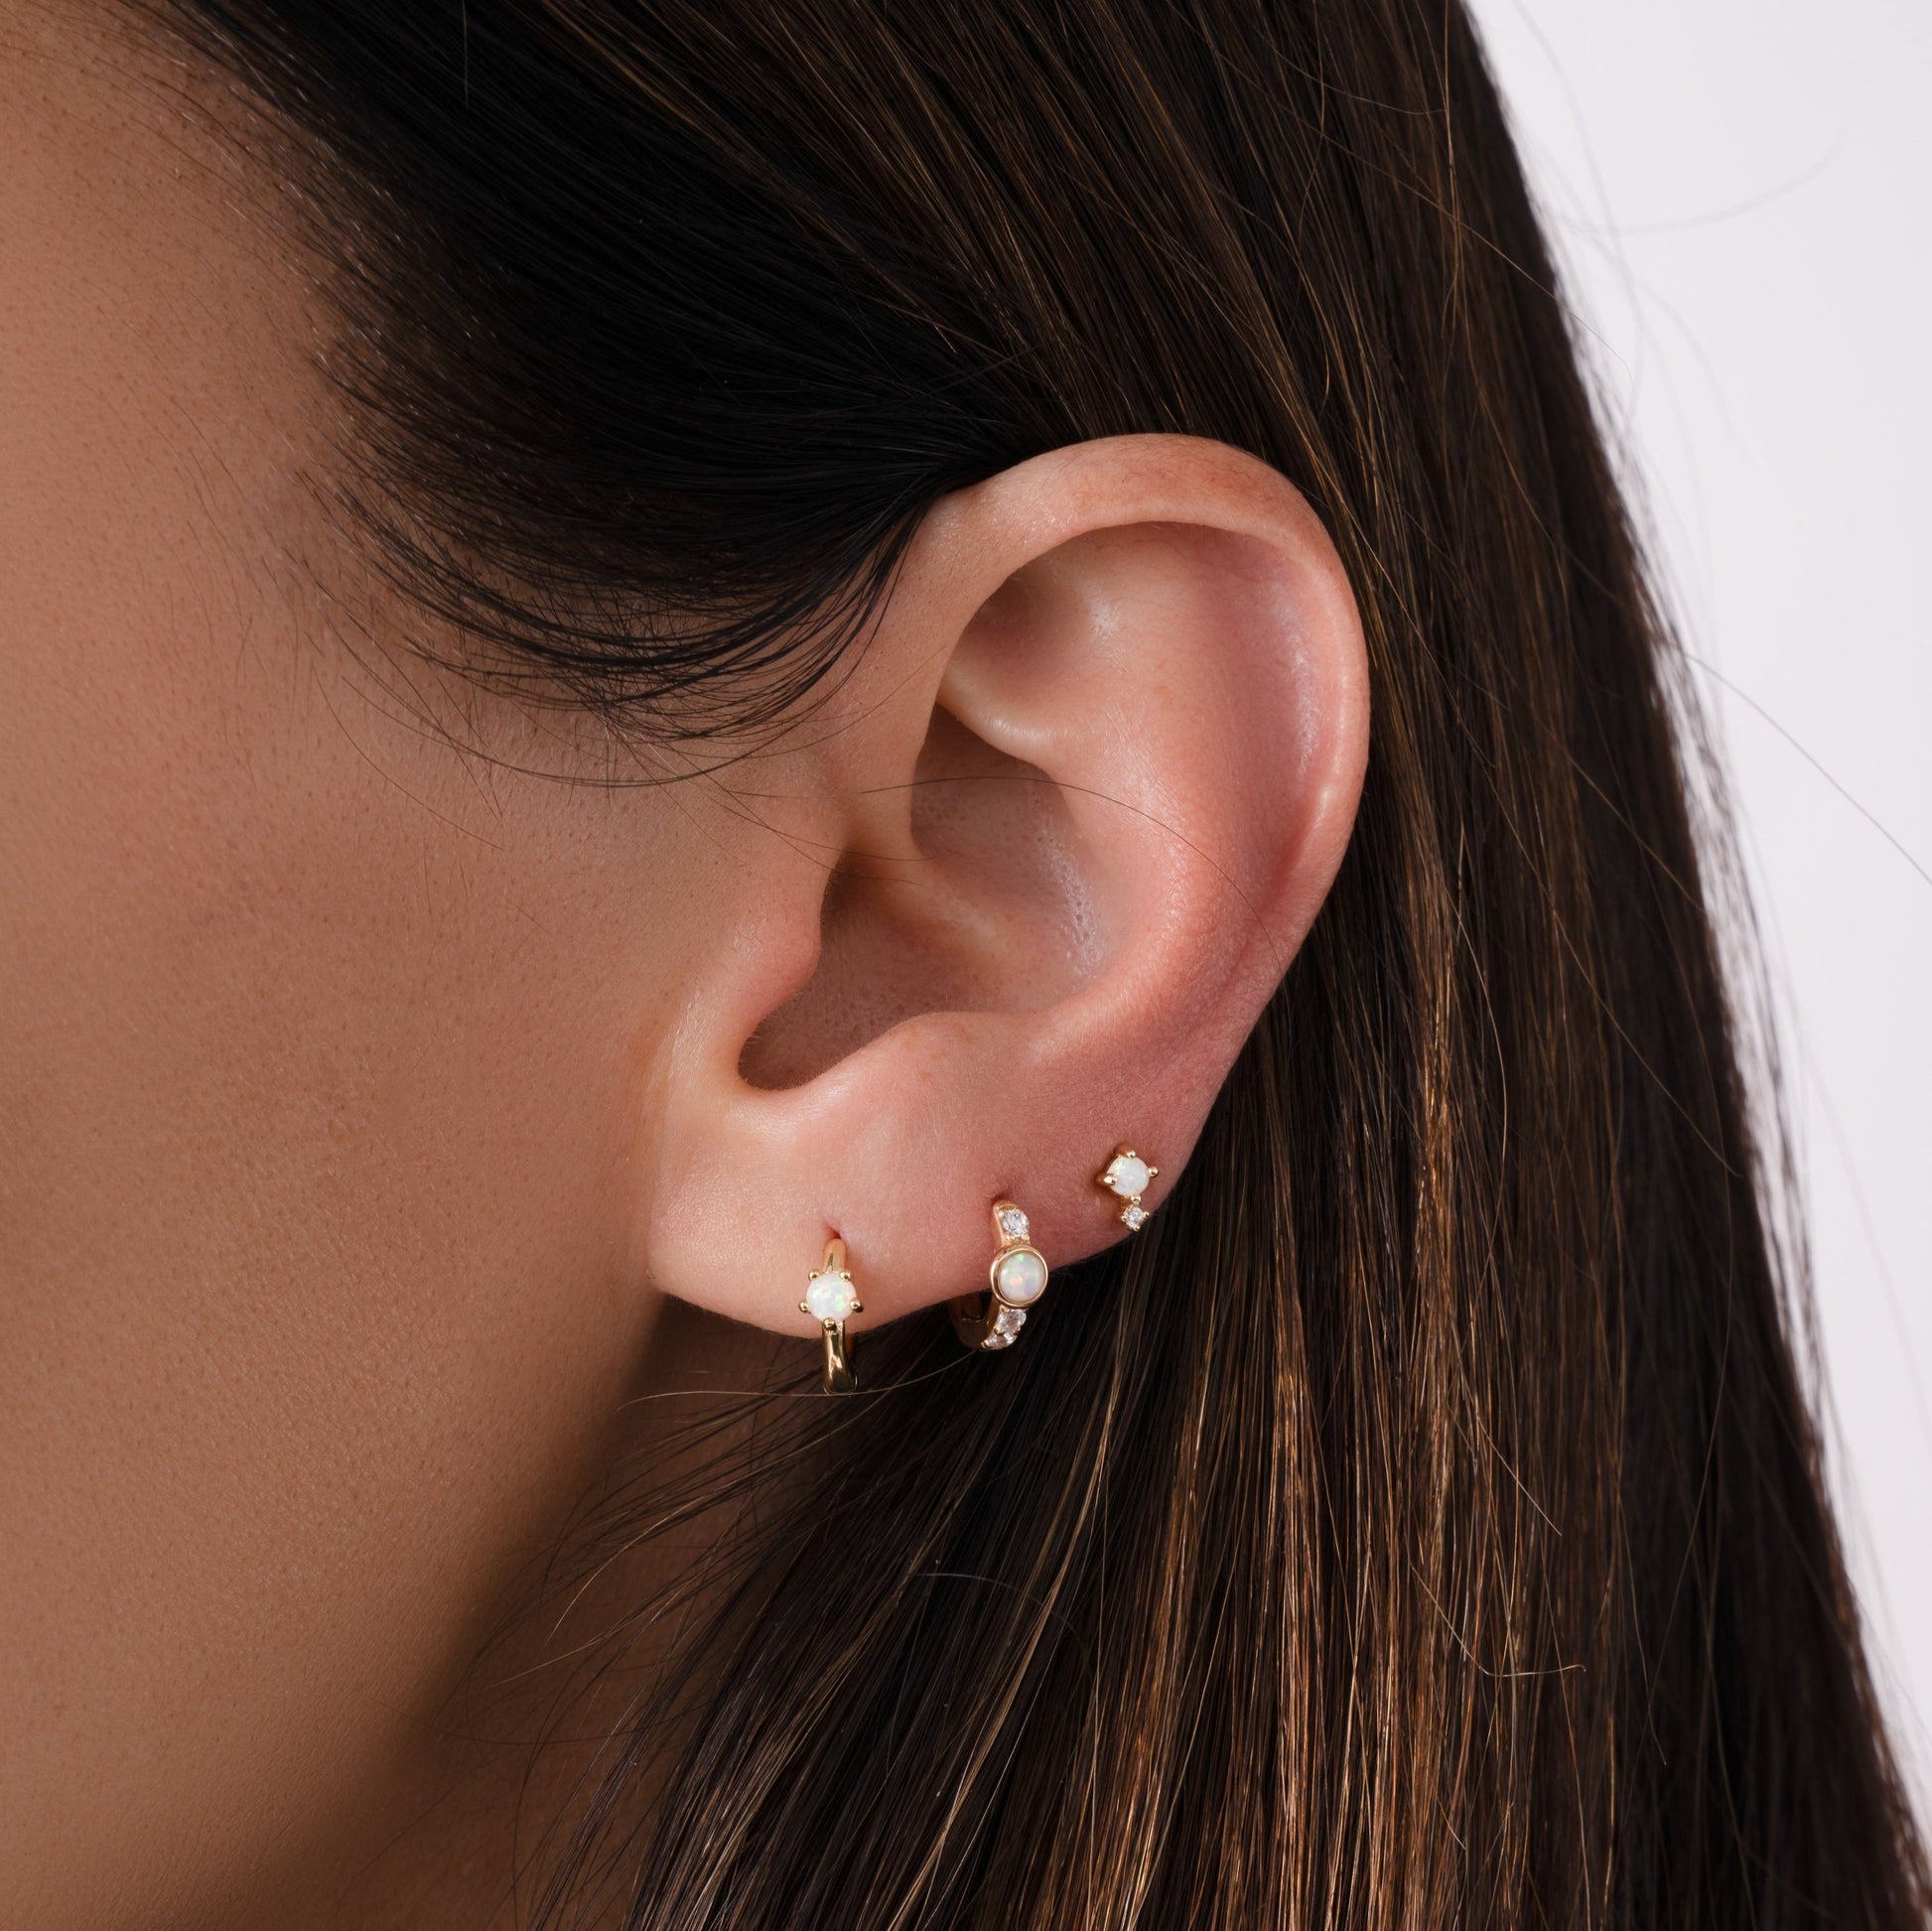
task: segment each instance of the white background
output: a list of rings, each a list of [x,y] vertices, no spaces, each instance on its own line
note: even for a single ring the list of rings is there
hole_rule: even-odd
[[[1932,7],[1923,0],[1472,0],[1582,319],[1608,414],[1628,453],[1666,584],[1728,768],[1780,1019],[1785,1072],[1810,1219],[1835,1482],[1884,1695],[1926,1816],[1932,1791],[1932,886],[1905,856],[1932,872]]]

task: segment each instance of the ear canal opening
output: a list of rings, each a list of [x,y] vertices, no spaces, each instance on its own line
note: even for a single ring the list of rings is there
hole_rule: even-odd
[[[1060,788],[1039,768],[994,749],[944,708],[936,708],[894,835],[856,841],[831,870],[822,903],[819,961],[809,982],[756,1028],[741,1053],[740,1074],[755,1088],[778,1090],[806,1083],[901,1023],[927,1013],[1038,1010],[1074,992],[1092,973],[1094,950],[1083,846]]]

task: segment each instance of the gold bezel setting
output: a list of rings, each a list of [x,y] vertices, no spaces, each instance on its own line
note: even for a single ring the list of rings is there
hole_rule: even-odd
[[[1028,1214],[1010,1199],[995,1201],[992,1214],[997,1246],[988,1270],[989,1294],[957,1297],[950,1306],[956,1331],[965,1345],[980,1351],[994,1351],[1010,1346],[1024,1327],[1029,1311],[1042,1298],[1050,1273],[1043,1255],[1032,1243]]]

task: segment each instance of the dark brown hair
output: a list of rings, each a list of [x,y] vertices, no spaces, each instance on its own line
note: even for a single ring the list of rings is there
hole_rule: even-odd
[[[1900,1927],[1925,1922],[1928,1881],[1875,1714],[1792,1346],[1792,1315],[1717,953],[1676,660],[1648,595],[1496,93],[1456,0],[178,0],[176,21],[291,132],[342,322],[330,368],[352,405],[342,488],[397,582],[464,632],[478,674],[601,708],[629,730],[694,733],[777,717],[856,647],[909,530],[938,495],[1048,448],[1120,432],[1178,430],[1251,450],[1298,483],[1325,519],[1355,585],[1373,663],[1374,742],[1358,831],[1331,899],[1233,1072],[1189,1170],[1147,1233],[1056,1296],[998,1371],[961,1372],[936,1315],[872,1342],[873,1394],[777,1408],[728,1487],[746,1506],[706,1574],[711,1614],[614,1755],[604,1797],[556,1863],[547,1922],[618,1886],[635,1928],[1534,1925]],[[663,1783],[642,1818],[625,1793],[653,1757]],[[810,1491],[783,1512],[751,1506],[778,1478]]]

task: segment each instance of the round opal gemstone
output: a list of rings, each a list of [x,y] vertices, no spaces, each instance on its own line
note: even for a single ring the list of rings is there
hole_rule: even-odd
[[[1117,1193],[1130,1196],[1144,1193],[1151,1180],[1151,1173],[1147,1163],[1137,1157],[1123,1157],[1116,1158],[1110,1169],[1110,1184]]]
[[[1041,1257],[1032,1249],[1020,1248],[1001,1256],[993,1271],[993,1288],[999,1299],[1010,1306],[1025,1307],[1037,1300],[1046,1285],[1047,1269]]]
[[[821,1321],[848,1318],[859,1301],[855,1285],[836,1271],[811,1276],[808,1284],[806,1300],[810,1314]]]

